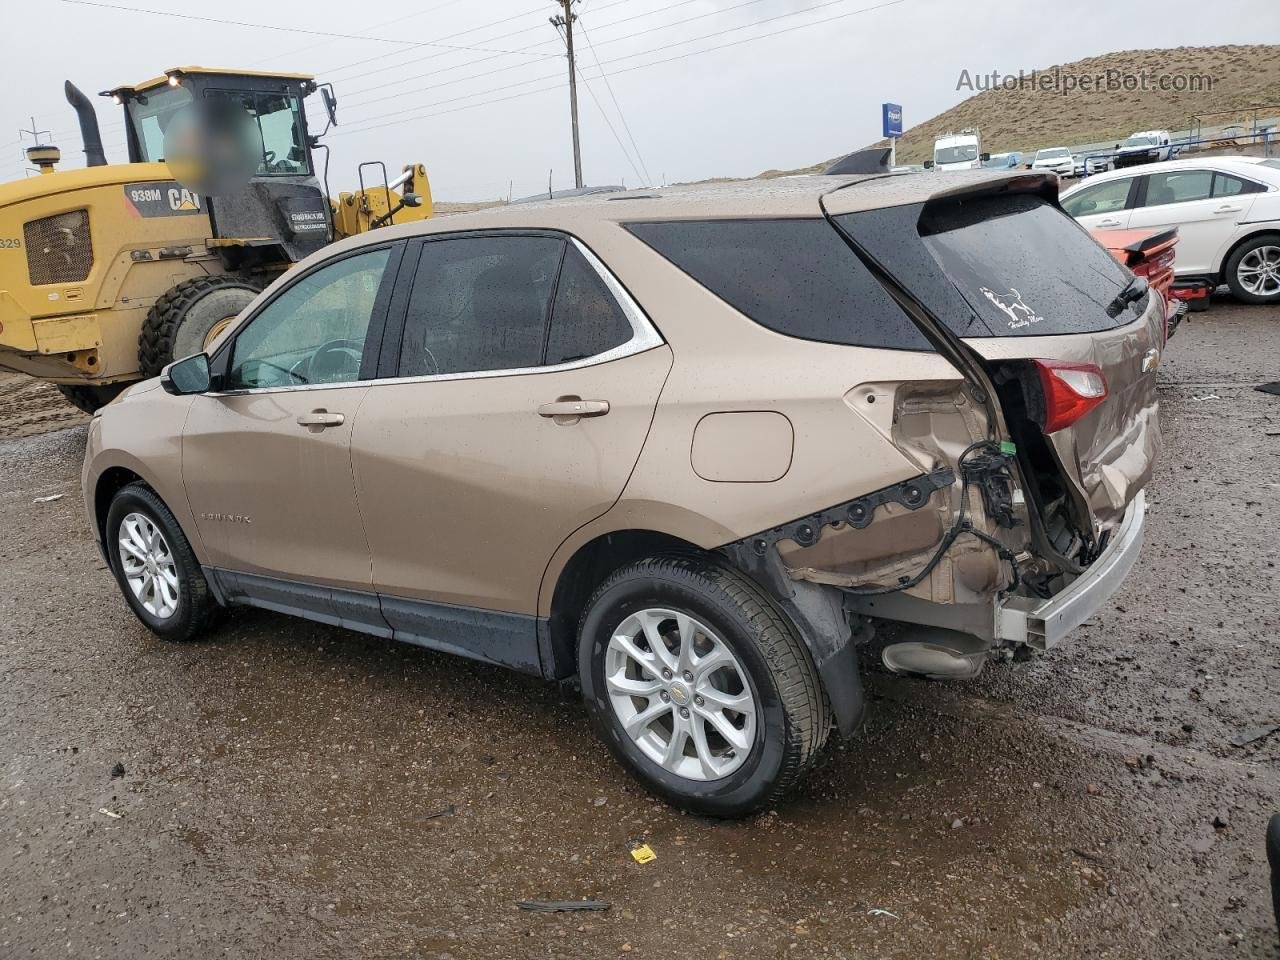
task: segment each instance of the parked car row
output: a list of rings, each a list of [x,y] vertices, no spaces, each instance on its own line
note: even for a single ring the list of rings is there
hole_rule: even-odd
[[[1214,286],[1225,283],[1237,299],[1250,303],[1280,303],[1280,160],[1251,157],[1209,157],[1201,159],[1173,160],[1101,173],[1067,189],[1061,197],[1062,208],[1091,230],[1165,230],[1177,226],[1179,234],[1175,271],[1178,282],[1198,281]]]

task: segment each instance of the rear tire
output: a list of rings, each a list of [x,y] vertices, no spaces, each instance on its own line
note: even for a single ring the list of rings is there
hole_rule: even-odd
[[[1225,280],[1233,296],[1239,301],[1252,304],[1280,304],[1280,234],[1263,234],[1246,240],[1229,258],[1224,269]]]
[[[57,385],[57,389],[70,404],[83,412],[92,414],[108,404],[129,385],[121,383],[102,385]]]
[[[830,728],[829,706],[804,644],[793,626],[756,583],[722,561],[707,556],[677,554],[644,559],[619,569],[599,587],[585,609],[579,631],[579,673],[586,705],[595,728],[620,762],[649,788],[675,806],[704,816],[739,817],[773,805],[800,780],[823,746]],[[648,640],[655,637],[666,653],[659,654]],[[687,660],[680,655],[685,648],[696,651]],[[731,702],[744,709],[719,706]]]
[[[150,488],[139,482],[123,487],[112,500],[105,525],[104,540],[111,568],[127,604],[142,623],[155,634],[166,640],[183,641],[193,639],[208,629],[216,619],[218,607],[189,542],[169,509]],[[122,545],[122,538],[129,541],[130,547]]]
[[[196,277],[182,282],[157,299],[144,321],[139,338],[139,365],[144,377],[157,376],[169,362],[205,351],[211,333],[225,321],[238,315],[260,292],[260,288],[251,281],[235,276],[217,275]]]

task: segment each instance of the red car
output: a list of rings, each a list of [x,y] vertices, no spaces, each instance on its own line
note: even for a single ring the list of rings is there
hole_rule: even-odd
[[[1207,309],[1212,289],[1206,284],[1174,284],[1175,249],[1179,239],[1177,227],[1156,231],[1139,229],[1091,231],[1096,240],[1137,276],[1143,277],[1164,299],[1166,304],[1166,339],[1172,336],[1182,318],[1194,302],[1196,309]]]

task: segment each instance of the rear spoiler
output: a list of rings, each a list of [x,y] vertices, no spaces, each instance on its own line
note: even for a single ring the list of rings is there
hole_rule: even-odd
[[[1016,193],[1035,194],[1058,206],[1059,179],[1053,173],[985,170],[892,176],[872,176],[840,184],[823,195],[822,206],[829,215],[857,212],[869,209],[917,203],[932,203]]]

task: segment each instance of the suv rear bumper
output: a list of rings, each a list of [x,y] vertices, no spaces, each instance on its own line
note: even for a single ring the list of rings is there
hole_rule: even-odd
[[[1145,521],[1145,491],[1140,491],[1103,554],[1082,574],[1061,592],[1047,600],[1019,596],[1009,597],[997,603],[995,609],[995,635],[998,640],[1027,644],[1042,650],[1052,646],[1097,612],[1118,589],[1138,558],[1143,544]]]

